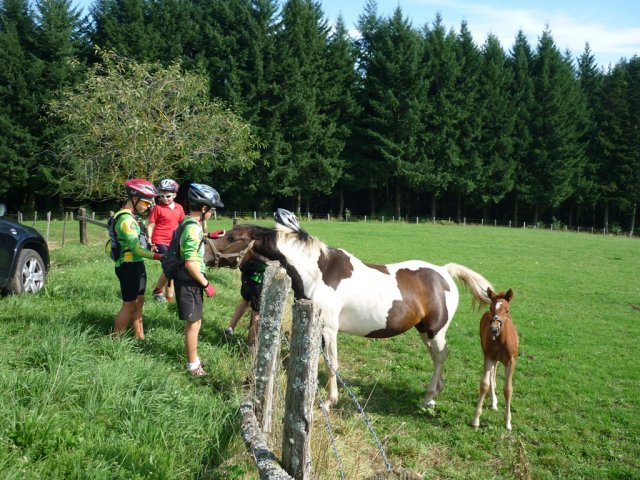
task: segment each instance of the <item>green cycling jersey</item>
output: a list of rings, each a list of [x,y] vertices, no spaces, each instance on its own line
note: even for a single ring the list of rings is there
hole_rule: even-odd
[[[120,256],[116,261],[116,267],[128,262],[140,262],[145,258],[150,259],[154,259],[154,252],[147,249],[140,243],[141,231],[140,225],[129,209],[123,209],[116,213],[116,217],[115,230],[121,250]]]

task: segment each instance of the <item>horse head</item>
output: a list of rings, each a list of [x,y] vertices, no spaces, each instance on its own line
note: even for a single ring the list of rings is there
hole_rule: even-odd
[[[232,230],[228,230],[224,235],[217,238],[207,238],[206,241],[209,248],[205,248],[205,252],[204,261],[207,266],[213,268],[238,268],[250,258],[265,262],[274,259],[260,253],[267,237],[275,233],[275,230],[265,228],[252,225],[235,225]]]
[[[509,303],[513,297],[513,292],[511,288],[508,291],[497,294],[493,292],[491,288],[487,288],[487,293],[491,301],[490,308],[490,315],[489,330],[492,337],[495,338],[499,336],[506,321],[507,321],[511,318],[509,312]]]

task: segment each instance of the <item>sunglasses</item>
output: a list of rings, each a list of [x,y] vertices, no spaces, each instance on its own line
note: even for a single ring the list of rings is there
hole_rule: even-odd
[[[150,206],[152,203],[152,201],[146,199],[140,198],[139,201],[147,205],[148,206]]]
[[[173,196],[173,194],[163,194],[159,196],[162,198],[172,198]]]

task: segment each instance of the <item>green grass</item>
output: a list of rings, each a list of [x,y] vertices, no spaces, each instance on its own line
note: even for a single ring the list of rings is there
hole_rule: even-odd
[[[339,335],[340,373],[362,401],[392,464],[418,473],[422,478],[640,479],[640,375],[635,344],[640,335],[640,283],[638,277],[640,242],[622,237],[490,227],[318,222],[302,225],[330,246],[341,246],[368,262],[385,263],[415,258],[439,264],[457,262],[481,272],[500,290],[515,290],[511,311],[520,335],[520,355],[514,379],[513,432],[506,432],[503,426],[502,375],[498,376],[499,412],[485,408],[479,432],[470,427],[483,365],[477,329],[481,313],[470,308],[471,298],[465,292],[448,334],[450,354],[445,367],[446,385],[434,411],[423,411],[420,405],[433,365],[418,335],[413,331],[386,341]],[[47,289],[36,296],[0,298],[0,478],[257,478],[240,440],[238,408],[249,357],[243,341],[230,347],[222,338],[222,331],[239,299],[238,272],[226,270],[211,272],[219,294],[207,301],[199,351],[211,374],[207,381],[192,381],[184,372],[182,325],[172,308],[148,302],[145,308],[146,342],[107,336],[120,303],[113,266],[101,249],[107,237],[104,228],[89,226],[90,246],[78,246],[77,222],[68,227],[65,247],[59,248],[61,221],[51,227],[52,268]],[[384,469],[372,439],[343,390],[331,416],[348,478],[368,478]],[[317,409],[313,448],[320,478],[338,478],[320,413]],[[146,263],[152,283],[160,272],[157,264]],[[226,226],[221,220],[209,229]]]

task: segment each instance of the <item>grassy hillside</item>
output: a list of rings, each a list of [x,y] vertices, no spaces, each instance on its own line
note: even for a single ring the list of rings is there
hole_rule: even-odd
[[[508,228],[315,222],[302,225],[329,245],[343,247],[368,262],[387,263],[414,258],[440,264],[457,261],[488,277],[498,290],[513,289],[512,315],[521,337],[521,352],[514,380],[513,432],[503,429],[502,412],[485,409],[478,432],[470,428],[483,364],[477,329],[481,313],[471,310],[469,294],[463,293],[459,309],[448,334],[450,353],[445,369],[447,383],[434,411],[419,408],[431,371],[431,360],[416,331],[384,341],[339,335],[340,372],[365,407],[393,465],[407,468],[425,478],[638,478],[640,474],[640,370],[637,366],[635,341],[640,335],[640,284],[637,276],[640,242],[626,238]],[[52,269],[46,291],[31,297],[7,297],[0,300],[0,478],[256,478],[239,437],[238,407],[249,356],[243,341],[228,346],[221,334],[239,298],[238,272],[228,270],[211,272],[219,294],[206,302],[200,353],[211,374],[205,381],[194,381],[184,373],[182,325],[172,307],[148,302],[145,311],[146,342],[111,338],[108,334],[120,303],[113,265],[103,252],[106,231],[90,226],[90,247],[77,244],[77,225],[60,247],[61,224],[52,224]],[[368,478],[383,469],[382,461],[353,404],[342,390],[339,404],[331,414],[347,478]],[[339,478],[318,410],[314,439],[315,462],[321,478]],[[158,264],[146,263],[152,283],[160,272]],[[221,220],[209,229],[229,225]]]

